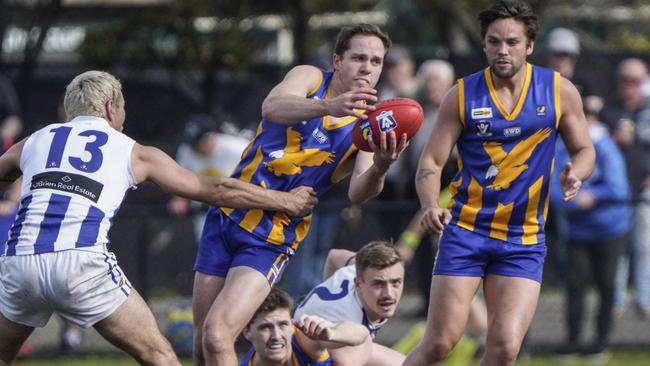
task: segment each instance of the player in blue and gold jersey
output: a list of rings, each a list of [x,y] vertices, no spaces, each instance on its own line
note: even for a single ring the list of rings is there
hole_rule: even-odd
[[[292,322],[292,315],[293,301],[285,291],[273,289],[256,312],[250,322],[243,331],[244,336],[253,346],[242,359],[240,366],[333,366],[333,361],[326,347],[334,343],[337,347],[350,346],[355,346],[362,343],[367,337],[367,333],[360,337],[349,329],[357,325],[347,320],[336,324],[317,316],[309,315],[303,315],[296,322]]]
[[[407,145],[406,136],[396,136],[394,132],[382,133],[380,146],[372,145],[373,152],[358,151],[352,142],[352,130],[358,118],[366,119],[365,111],[375,110],[371,104],[377,100],[375,87],[381,73],[384,56],[390,46],[390,40],[377,26],[359,24],[341,29],[333,55],[333,72],[327,72],[312,66],[302,65],[293,68],[280,83],[273,88],[262,104],[262,118],[254,139],[245,150],[232,177],[264,187],[285,191],[300,190],[299,186],[313,187],[318,197],[326,192],[332,185],[351,173],[349,197],[352,202],[361,203],[377,195],[382,189],[386,171]],[[284,213],[260,210],[241,210],[224,207],[212,207],[208,214],[195,266],[196,274],[193,293],[195,336],[195,362],[231,366],[236,364],[234,341],[282,274],[288,262],[309,229],[311,216],[290,216]]]
[[[458,81],[445,98],[427,146],[421,158],[416,180],[417,189],[424,213],[422,223],[426,230],[442,234],[433,273],[427,327],[423,340],[409,355],[404,365],[438,365],[444,360],[461,336],[466,323],[471,301],[482,279],[489,321],[485,353],[480,365],[513,365],[533,316],[539,295],[543,263],[546,252],[544,230],[556,137],[560,134],[571,156],[571,162],[564,167],[560,179],[565,201],[572,199],[593,168],[595,155],[589,136],[579,93],[572,83],[555,72],[526,63],[526,59],[533,51],[538,26],[536,17],[529,5],[519,0],[502,0],[480,13],[479,20],[489,67]],[[447,209],[437,205],[440,188],[440,173],[454,145],[458,148],[459,172],[450,186],[453,196]]]

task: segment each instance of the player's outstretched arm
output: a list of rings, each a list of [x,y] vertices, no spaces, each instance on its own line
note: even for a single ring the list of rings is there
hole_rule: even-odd
[[[374,106],[367,105],[366,102],[376,102],[376,89],[368,88],[360,88],[340,94],[333,98],[325,100],[321,99],[311,99],[305,98],[311,91],[318,87],[322,79],[322,73],[317,67],[306,65],[299,65],[290,70],[282,81],[274,87],[265,99],[262,105],[262,116],[267,120],[282,124],[291,125],[306,120],[327,115],[338,117],[352,115],[364,119],[368,117],[361,111],[366,110],[374,110]]]
[[[335,324],[318,316],[304,314],[295,324],[300,330],[301,334],[309,338],[312,342],[303,342],[307,348],[312,348],[306,351],[317,351],[314,353],[322,353],[327,349],[335,349],[343,347],[360,345],[369,337],[369,333],[366,327],[360,324],[349,321],[342,321],[341,323]]]
[[[462,124],[459,111],[458,92],[458,87],[454,86],[443,99],[437,119],[426,146],[421,155],[415,179],[416,188],[422,208],[422,226],[429,233],[439,233],[443,230],[444,224],[448,223],[451,218],[449,211],[443,208],[438,207],[438,203],[440,191],[440,179],[442,170],[447,161],[454,146],[462,131]]]
[[[560,84],[560,104],[561,115],[559,123],[559,131],[572,160],[564,167],[560,177],[560,182],[561,188],[564,193],[564,200],[567,201],[573,199],[577,193],[582,182],[589,177],[593,169],[595,162],[595,151],[589,135],[587,122],[584,115],[581,97],[574,85],[567,79],[561,77]]]
[[[232,178],[224,177],[208,177],[195,174],[181,167],[169,156],[157,148],[136,144],[133,149],[132,158],[132,170],[138,183],[147,180],[151,180],[167,192],[195,200],[218,206],[249,209],[254,208],[276,211],[284,211],[293,216],[303,216],[309,213],[318,201],[313,188],[303,186],[295,188],[289,192],[270,190]]]
[[[10,185],[23,174],[20,170],[20,161],[23,147],[27,138],[26,138],[10,147],[0,158],[0,188],[4,188]]]

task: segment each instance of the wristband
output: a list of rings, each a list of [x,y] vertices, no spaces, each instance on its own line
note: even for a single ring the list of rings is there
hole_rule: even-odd
[[[417,234],[412,231],[408,230],[406,230],[401,234],[399,238],[399,242],[402,243],[413,250],[416,250],[419,246],[421,241],[421,237]]]

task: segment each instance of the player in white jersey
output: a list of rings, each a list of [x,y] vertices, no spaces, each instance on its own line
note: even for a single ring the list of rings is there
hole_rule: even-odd
[[[145,180],[150,180],[171,193],[217,205],[287,211],[290,215],[303,215],[310,211],[317,201],[311,188],[300,187],[292,192],[271,191],[230,178],[201,177],[182,168],[163,152],[155,148],[140,145],[122,133],[125,117],[124,102],[120,82],[107,72],[91,71],[78,76],[67,86],[64,103],[69,122],[47,126],[9,149],[0,159],[0,179],[11,182],[22,172],[23,178],[20,207],[0,261],[0,365],[8,365],[13,361],[21,345],[36,327],[44,327],[53,312],[82,327],[94,326],[102,336],[146,365],[180,365],[169,344],[160,333],[152,313],[138,293],[132,288],[117,264],[114,255],[107,250],[109,228],[127,190]]]
[[[402,294],[404,277],[404,264],[398,253],[390,243],[378,241],[367,244],[356,253],[345,250],[331,250],[326,263],[324,274],[325,281],[313,289],[301,302],[295,311],[294,321],[298,321],[304,314],[315,315],[336,324],[346,321],[354,322],[358,327],[348,329],[357,336],[367,335],[365,342],[357,346],[345,346],[330,344],[328,348],[335,365],[376,366],[380,365],[391,366],[401,365],[405,356],[393,350],[372,341],[379,329],[395,312]],[[301,337],[307,342],[315,342],[306,337]]]

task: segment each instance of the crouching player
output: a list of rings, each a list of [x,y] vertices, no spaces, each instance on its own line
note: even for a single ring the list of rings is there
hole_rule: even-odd
[[[349,365],[386,366],[401,365],[405,356],[393,350],[372,341],[379,329],[395,312],[402,294],[404,278],[404,264],[398,253],[390,243],[377,241],[367,244],[356,253],[345,250],[332,250],[328,257],[324,273],[325,281],[316,287],[308,294],[295,311],[294,320],[299,321],[304,314],[316,315],[332,323],[347,321],[355,323],[347,329],[348,337],[363,338],[364,342],[353,346],[345,346],[329,341],[326,346],[331,354],[334,364],[338,366]],[[309,348],[313,340],[305,339],[304,344]]]
[[[355,333],[349,330],[357,324],[347,321],[335,324],[317,316],[303,315],[293,326],[292,315],[293,301],[287,293],[278,289],[272,289],[270,293],[254,315],[251,321],[243,331],[244,336],[253,346],[243,359],[239,366],[332,366],[332,361],[326,347],[327,341],[335,345],[357,345],[362,343],[368,336],[355,337]]]

